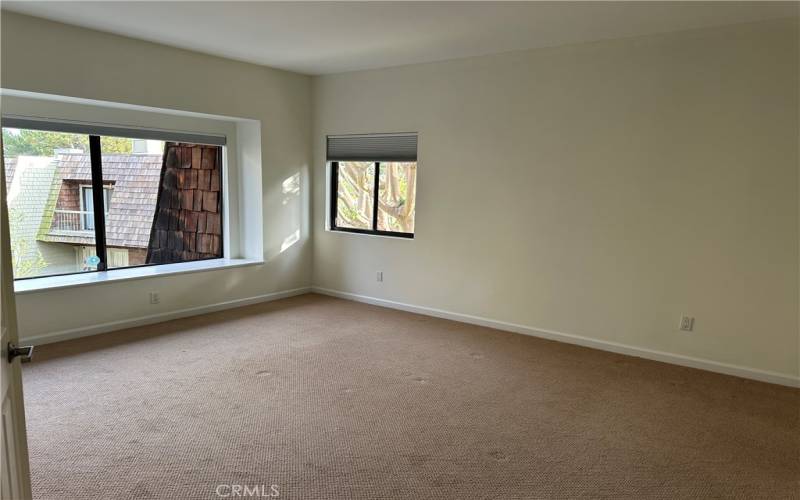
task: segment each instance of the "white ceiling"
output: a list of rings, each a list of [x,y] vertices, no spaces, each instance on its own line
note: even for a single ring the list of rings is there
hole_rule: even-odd
[[[4,1],[3,9],[225,57],[310,74],[323,74],[435,61],[517,50],[763,20],[797,15],[799,3],[789,2],[397,2],[75,2],[68,1],[42,2]]]

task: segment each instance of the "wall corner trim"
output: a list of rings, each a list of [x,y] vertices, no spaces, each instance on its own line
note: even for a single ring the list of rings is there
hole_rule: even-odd
[[[780,385],[800,388],[800,376],[794,376],[781,373],[750,368],[660,351],[653,350],[566,333],[532,327],[438,309],[404,303],[315,286],[311,286],[312,292],[358,302],[471,324],[577,345],[610,352],[733,376]]]
[[[280,291],[228,301],[160,313],[82,327],[57,331],[44,334],[28,336],[21,336],[20,342],[36,345],[46,344],[88,336],[111,332],[124,329],[164,322],[172,320],[230,309],[264,302],[268,302],[304,294],[311,292],[311,286]]]

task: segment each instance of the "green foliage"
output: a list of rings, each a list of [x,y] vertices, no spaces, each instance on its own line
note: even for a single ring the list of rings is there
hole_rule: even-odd
[[[381,164],[378,190],[378,229],[402,232],[413,232],[414,224],[414,205],[416,174],[416,163],[386,162]],[[344,227],[371,229],[374,195],[374,164],[370,162],[340,162],[338,170],[338,193],[337,214],[338,224]]]
[[[4,128],[3,133],[4,152],[5,156],[12,157],[24,155],[31,156],[53,156],[54,149],[61,148],[76,148],[88,153],[89,148],[87,135],[23,129],[19,130],[19,133],[12,133]],[[132,139],[125,138],[102,136],[101,141],[101,148],[103,153],[130,153],[132,149]]]
[[[341,226],[365,229],[371,228],[372,204],[372,192],[374,184],[374,165],[369,162],[342,162],[339,166],[339,189],[338,196],[339,200],[337,217]]]
[[[118,154],[130,153],[132,150],[132,139],[128,138],[101,136],[101,149],[102,153],[107,154],[113,153]]]

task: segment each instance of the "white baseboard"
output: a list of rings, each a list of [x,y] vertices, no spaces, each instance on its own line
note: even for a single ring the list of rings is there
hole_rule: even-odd
[[[286,298],[312,292],[379,306],[467,323],[532,336],[683,366],[770,383],[793,387],[800,387],[800,377],[774,372],[761,370],[643,348],[571,334],[527,326],[448,311],[313,286],[303,287],[256,296],[133,318],[52,332],[45,334],[23,337],[20,341],[28,344],[39,345],[104,333],[239,307]]]
[[[157,323],[249,305],[277,300],[307,293],[311,291],[311,286],[292,289],[212,304],[116,321],[52,332],[45,334],[22,337],[20,342],[36,345],[40,345],[125,329]]]
[[[436,317],[527,335],[573,344],[616,353],[729,375],[770,383],[793,387],[800,387],[800,377],[728,364],[705,359],[691,357],[590,338],[582,336],[532,327],[438,309],[420,306],[346,292],[313,286],[312,291],[317,293],[364,303]]]

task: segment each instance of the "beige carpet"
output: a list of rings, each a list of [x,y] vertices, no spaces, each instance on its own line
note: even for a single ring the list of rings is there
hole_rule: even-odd
[[[24,373],[33,487],[36,499],[214,498],[220,485],[275,486],[282,499],[459,499],[578,498],[800,498],[800,391],[315,295],[306,296],[41,347]]]

